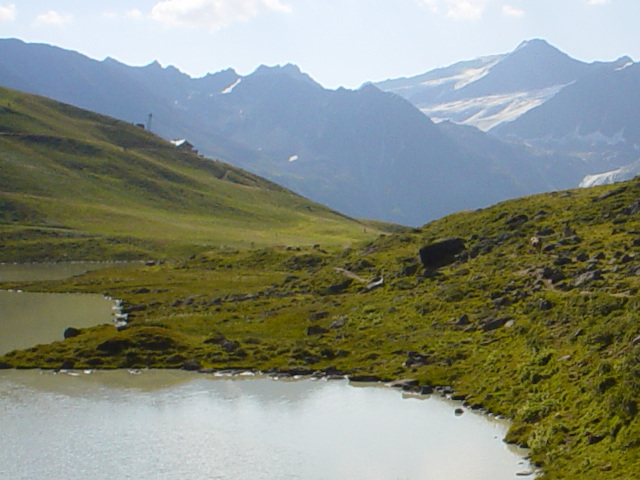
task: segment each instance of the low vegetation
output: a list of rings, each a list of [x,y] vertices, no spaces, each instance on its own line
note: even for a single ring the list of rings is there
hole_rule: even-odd
[[[175,251],[189,252],[189,256],[167,255],[172,251],[142,235],[132,235],[126,249],[138,245],[142,253],[166,259],[124,269],[110,268],[61,281],[0,284],[0,288],[20,288],[33,291],[106,293],[123,301],[123,313],[129,313],[127,326],[104,325],[80,330],[77,335],[55,343],[7,353],[0,361],[4,368],[124,368],[249,369],[267,372],[308,373],[314,372],[380,380],[415,379],[405,387],[423,394],[436,387],[447,387],[470,408],[486,409],[514,420],[507,440],[530,447],[532,460],[543,468],[544,478],[606,480],[636,477],[640,467],[640,419],[637,412],[640,393],[640,261],[640,180],[593,189],[551,193],[510,201],[483,210],[457,213],[419,228],[381,235],[345,246],[340,242],[294,243],[247,248],[247,239],[235,246],[192,244],[180,233]],[[446,238],[462,238],[465,249],[452,258],[424,266],[418,250]],[[99,253],[102,240],[108,253],[120,255],[107,235],[78,244]],[[74,255],[75,244],[55,243],[52,255]],[[29,245],[16,236],[13,252]],[[8,225],[6,232],[24,232],[28,227]],[[540,248],[532,248],[530,238],[540,238]]]
[[[201,158],[193,152],[184,151],[141,128],[39,97],[0,88],[0,253],[0,262],[49,261],[64,258],[71,260],[170,258],[223,245],[243,246],[247,248],[274,245],[323,243],[341,245],[373,237],[384,224],[371,227],[301,197],[270,182],[224,163]]]

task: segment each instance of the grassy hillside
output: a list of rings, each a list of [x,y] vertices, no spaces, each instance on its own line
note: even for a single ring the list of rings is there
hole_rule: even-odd
[[[607,479],[636,478],[640,467],[640,419],[637,412],[640,393],[640,260],[640,181],[620,185],[536,196],[504,203],[479,211],[458,213],[409,232],[379,236],[376,240],[348,248],[269,248],[252,250],[215,248],[187,260],[120,270],[104,270],[61,282],[1,285],[34,290],[98,292],[107,291],[131,308],[130,324],[119,332],[111,324],[84,330],[77,337],[0,357],[4,367],[160,367],[216,369],[238,368],[297,373],[323,372],[389,380],[407,377],[418,381],[407,389],[426,393],[436,386],[449,386],[471,408],[484,408],[515,420],[508,440],[530,446],[533,460],[543,467],[546,479]],[[424,269],[417,251],[438,239],[462,237],[466,248],[453,262],[435,269]],[[535,235],[542,239],[542,251],[531,250],[528,240]],[[373,288],[370,282],[382,278],[384,283]]]
[[[374,229],[307,200],[265,180],[224,163],[211,161],[178,150],[173,145],[138,127],[42,98],[0,88],[0,249],[0,261],[39,261],[66,258],[74,259],[135,258],[153,256],[170,256],[226,244],[248,246],[315,244],[346,244],[359,239],[371,238]]]

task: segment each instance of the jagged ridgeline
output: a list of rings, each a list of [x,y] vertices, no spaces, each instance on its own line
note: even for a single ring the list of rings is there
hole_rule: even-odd
[[[640,325],[638,314],[640,307],[640,183],[637,179],[617,185],[541,195],[505,202],[483,210],[454,214],[415,230],[389,235],[347,248],[319,247],[209,250],[189,259],[124,269],[103,270],[57,283],[20,284],[19,288],[53,291],[105,292],[124,300],[123,311],[129,314],[127,326],[107,325],[80,330],[71,338],[0,357],[3,367],[143,368],[147,366],[204,370],[245,369],[302,374],[316,372],[365,380],[404,380],[396,384],[409,391],[427,393],[440,386],[466,402],[467,408],[484,409],[514,419],[508,440],[530,447],[533,461],[541,465],[548,479],[607,479],[636,478],[640,467]]]
[[[343,244],[372,235],[376,230],[303,198],[270,182],[224,163],[201,158],[193,152],[185,152],[142,128],[39,97],[0,88],[0,261],[41,261],[67,259],[143,258],[177,254],[223,244],[258,246],[281,244]]]

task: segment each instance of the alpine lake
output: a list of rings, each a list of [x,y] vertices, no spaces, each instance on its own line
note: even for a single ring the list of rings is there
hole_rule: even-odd
[[[509,421],[463,408],[461,404],[437,395],[409,395],[380,384],[353,383],[345,379],[324,380],[305,378],[276,379],[248,372],[233,375],[205,374],[175,370],[60,370],[0,370],[0,477],[10,479],[159,479],[350,479],[503,480],[535,477],[535,472],[526,459],[526,451],[503,443]],[[97,295],[0,291],[0,353],[58,340],[67,326],[83,327],[112,322],[114,300]],[[7,281],[63,278],[99,268],[100,264],[43,264],[39,265],[0,265],[0,280]]]

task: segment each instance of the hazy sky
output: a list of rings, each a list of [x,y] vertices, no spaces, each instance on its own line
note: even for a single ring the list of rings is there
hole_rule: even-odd
[[[108,56],[130,65],[145,65],[157,59],[163,66],[173,65],[194,77],[232,67],[242,74],[248,74],[261,64],[269,65],[294,63],[324,86],[355,88],[366,82],[417,74],[458,61],[512,50],[524,39],[543,38],[580,61],[611,60],[626,54],[640,60],[640,1],[636,0],[82,0],[0,0],[0,38],[14,37],[30,42],[42,42],[74,50],[100,60]]]

